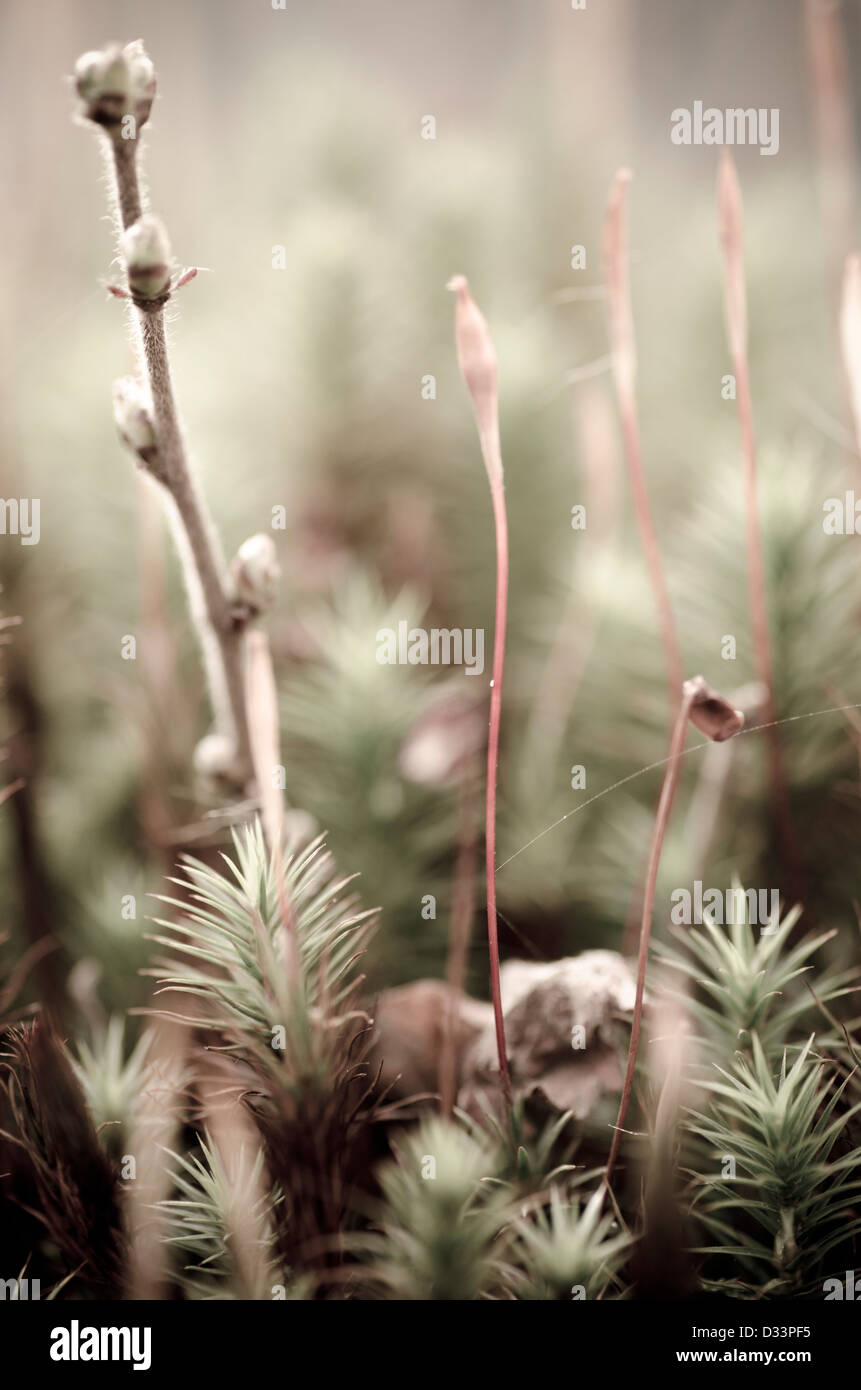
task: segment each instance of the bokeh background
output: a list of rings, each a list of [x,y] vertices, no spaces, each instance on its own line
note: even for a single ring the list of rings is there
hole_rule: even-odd
[[[284,581],[267,624],[277,664],[289,802],[328,830],[335,855],[382,917],[367,967],[375,986],[443,973],[464,797],[456,786],[418,785],[403,776],[402,743],[443,693],[486,698],[486,682],[435,669],[377,665],[376,630],[409,622],[485,630],[490,667],[495,537],[470,405],[457,372],[449,276],[467,273],[499,354],[503,448],[512,543],[509,640],[500,794],[500,895],[506,953],[541,959],[625,941],[659,786],[659,767],[607,791],[665,756],[668,711],[656,619],[630,503],[608,366],[600,229],[617,168],[630,167],[631,251],[644,461],[686,666],[729,694],[752,682],[738,419],[720,384],[728,371],[715,205],[716,149],[671,144],[670,111],[694,104],[780,108],[780,153],[735,150],[745,204],[752,378],[778,699],[810,921],[855,931],[860,758],[852,714],[814,712],[860,700],[857,538],[824,536],[821,504],[858,478],[838,349],[836,294],[845,254],[854,247],[859,9],[776,0],[693,6],[688,0],[506,0],[326,0],[274,10],[268,0],[6,1],[0,13],[0,175],[2,182],[0,477],[2,496],[41,499],[39,546],[0,537],[3,611],[22,618],[3,654],[7,776],[27,783],[0,811],[1,904],[13,951],[48,931],[58,944],[53,970],[86,1009],[111,1011],[143,1001],[147,893],[159,891],[179,847],[213,851],[223,821],[204,818],[190,768],[194,745],[207,729],[206,697],[169,537],[114,432],[110,385],[132,367],[122,307],[106,295],[114,250],[100,150],[91,130],[76,126],[69,74],[79,53],[113,39],[142,38],[158,69],[159,97],[143,139],[145,179],[180,263],[207,269],[172,302],[172,359],[187,436],[228,555],[284,506],[287,528],[275,531]],[[667,919],[670,889],[693,881],[789,888],[771,839],[762,736],[753,731],[729,755],[712,834],[697,813],[716,767],[690,752],[662,868],[657,931]],[[470,978],[475,993],[487,991],[478,885]],[[562,723],[544,720],[549,680]],[[570,527],[575,504],[588,506],[585,533]],[[137,636],[137,660],[121,658],[124,635]],[[585,766],[586,789],[571,790],[572,765]],[[586,247],[585,268],[571,269],[572,246]],[[724,636],[736,637],[735,660],[721,657]]]

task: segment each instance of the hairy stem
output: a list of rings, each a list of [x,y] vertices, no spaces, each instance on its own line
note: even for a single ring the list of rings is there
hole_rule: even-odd
[[[122,227],[127,228],[142,216],[143,206],[137,170],[137,141],[120,139],[110,141],[114,164],[117,196]]]
[[[234,736],[239,775],[246,775],[250,769],[250,751],[243,675],[244,633],[242,625],[234,619],[213,540],[212,528],[201,496],[189,472],[174,399],[165,334],[162,308],[152,312],[140,310],[144,355],[153,403],[154,421],[159,448],[159,465],[183,526],[200,586],[208,626],[220,656],[220,670],[216,678],[221,689],[212,693],[217,712],[223,704],[222,693],[226,694],[232,727],[228,732]]]
[[[162,304],[138,308],[143,354],[152,400],[155,430],[158,443],[158,466],[153,471],[172,498],[187,545],[199,589],[203,612],[196,615],[201,625],[201,640],[217,725],[235,742],[235,778],[244,783],[252,771],[243,673],[244,647],[243,625],[232,612],[210,518],[189,467],[172,385]],[[111,140],[118,206],[124,229],[139,218],[143,207],[136,162],[136,141]]]

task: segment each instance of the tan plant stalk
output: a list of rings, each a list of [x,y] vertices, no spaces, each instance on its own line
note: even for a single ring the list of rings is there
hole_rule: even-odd
[[[164,1215],[158,1204],[170,1196],[172,1179],[166,1152],[177,1145],[186,1106],[188,1032],[173,1021],[157,1016],[147,1024],[150,1038],[144,1082],[133,1111],[128,1142],[130,1151],[136,1158],[136,1179],[128,1185],[128,1195],[123,1211],[129,1254],[126,1295],[133,1300],[151,1300],[163,1297],[168,1278],[167,1248],[164,1242]]]
[[[469,763],[462,771],[458,791],[458,843],[453,896],[450,941],[446,976],[450,989],[446,1012],[439,1065],[441,1112],[446,1119],[451,1117],[457,1090],[457,1045],[460,1003],[465,984],[471,924],[474,910],[477,839],[474,814],[474,789],[475,779],[473,766]]]
[[[248,635],[248,658],[246,668],[246,684],[250,742],[264,831],[270,851],[282,850],[284,845],[284,802],[278,778],[280,767],[280,735],[277,692],[268,639],[263,631],[255,630]]]
[[[636,398],[637,359],[631,306],[627,225],[627,188],[631,173],[623,168],[617,173],[611,192],[605,219],[603,251],[604,272],[608,309],[612,370],[622,424],[626,459],[637,522],[659,618],[671,709],[676,708],[683,678],[679,645],[651,511],[643,468]]]
[[[704,751],[695,785],[687,807],[684,829],[684,841],[688,845],[694,877],[703,879],[707,871],[714,837],[734,762],[735,750],[732,744],[727,746],[710,744]],[[753,682],[732,692],[730,698],[733,704],[745,714],[745,719],[759,721],[764,688],[759,682]]]
[[[486,893],[491,986],[498,1057],[503,1091],[507,1101],[511,1104],[511,1087],[507,1057],[501,993],[496,894],[496,830],[497,784],[503,677],[506,637],[509,552],[498,413],[497,360],[486,321],[472,298],[465,276],[454,276],[447,287],[456,293],[456,341],[460,370],[473,403],[482,453],[490,488],[496,534],[496,603],[487,764],[486,807]]]
[[[758,508],[755,441],[747,348],[747,311],[744,269],[744,240],[742,199],[735,167],[729,151],[725,149],[721,159],[718,180],[719,227],[724,271],[726,321],[731,359],[736,382],[737,402],[743,454],[749,602],[757,673],[766,691],[763,712],[765,716],[772,812],[780,843],[784,865],[797,897],[799,888],[798,855],[792,826],[777,718],[774,675],[767,611],[764,566]]]
[[[243,1101],[241,1088],[231,1079],[228,1071],[219,1068],[217,1059],[205,1056],[201,1061],[198,1088],[206,1128],[222,1171],[226,1190],[225,1233],[233,1269],[233,1280],[239,1300],[246,1301],[270,1296],[271,1275],[267,1255],[272,1239],[266,1220],[267,1174],[256,1167],[255,1160],[261,1149],[261,1140],[251,1114]]]
[[[861,256],[854,252],[847,257],[843,275],[841,299],[840,324],[842,353],[856,437],[861,451]]]
[[[612,372],[622,425],[626,461],[635,513],[659,620],[671,713],[676,710],[683,678],[679,645],[644,476],[636,396],[637,361],[631,302],[627,218],[627,187],[631,177],[628,169],[620,169],[614,180],[605,217],[603,249],[604,276],[608,311]],[[642,871],[640,871],[623,935],[625,950],[642,910]]]
[[[247,701],[251,754],[260,803],[264,834],[273,859],[277,895],[291,966],[295,968],[297,960],[297,948],[295,915],[290,898],[284,869],[285,833],[285,807],[279,779],[281,757],[278,699],[270,648],[266,633],[252,628],[247,637],[248,653],[246,668]]]
[[[642,1019],[645,982],[657,879],[662,849],[679,775],[688,720],[715,742],[722,742],[739,731],[744,723],[744,716],[707,686],[699,675],[684,683],[676,715],[651,841],[642,910],[635,996],[630,1044],[618,1113],[605,1175],[606,1185],[610,1186],[617,1159],[633,1085]]]
[[[642,1235],[632,1256],[631,1275],[638,1299],[691,1298],[696,1290],[690,1234],[686,1227],[679,1161],[679,1126],[689,1097],[686,1071],[694,1044],[685,1008],[677,998],[667,998],[658,980],[648,1052],[650,1081],[658,1098],[651,1115],[651,1143],[641,1169]]]
[[[854,116],[847,52],[847,41],[840,0],[805,0],[806,33],[827,261],[828,294],[834,322],[840,324],[844,265],[856,240],[857,194],[856,166],[857,148],[853,130]],[[850,486],[858,480],[858,457],[846,448],[846,468]],[[843,423],[847,424],[850,409],[857,419],[854,399],[844,394],[842,405]]]
[[[839,307],[841,278],[844,261],[855,241],[857,195],[855,174],[856,146],[853,130],[853,113],[846,38],[839,0],[805,0],[805,23],[827,246],[829,289],[833,310]]]
[[[585,482],[587,529],[578,535],[578,573],[585,574],[599,568],[606,553],[613,548],[618,517],[619,494],[615,453],[614,428],[611,405],[603,384],[587,380],[578,387],[576,409],[579,450]],[[585,607],[572,581],[563,616],[534,701],[527,732],[527,745],[546,767],[550,765],[564,736],[567,720],[595,642],[601,618],[599,602],[595,599]]]

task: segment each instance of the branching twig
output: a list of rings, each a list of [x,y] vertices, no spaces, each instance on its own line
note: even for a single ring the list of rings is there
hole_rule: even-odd
[[[164,306],[172,293],[169,243],[160,222],[145,213],[137,166],[137,136],[149,113],[155,91],[155,73],[140,44],[84,55],[76,67],[76,80],[86,116],[102,128],[111,157],[119,217],[123,231],[120,244],[128,275],[128,291],[114,289],[114,293],[130,299],[136,308],[152,412],[152,441],[144,450],[129,440],[149,473],[165,488],[174,506],[191,565],[185,568],[200,633],[218,734],[224,739],[225,758],[219,770],[243,786],[252,772],[243,674],[244,628],[248,615],[234,607],[223,562],[203,497],[196,486],[189,466],[173,390],[164,324]],[[121,431],[127,439],[126,416],[117,408]],[[138,418],[147,405],[136,401]]]

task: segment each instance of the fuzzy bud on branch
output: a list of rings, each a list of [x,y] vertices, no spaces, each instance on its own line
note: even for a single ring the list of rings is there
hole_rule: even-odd
[[[127,376],[116,381],[113,388],[114,415],[120,437],[129,449],[144,463],[151,466],[159,455],[149,399],[140,383],[135,378]]]
[[[123,46],[115,45],[83,54],[76,63],[74,77],[76,89],[83,104],[84,117],[103,127],[113,140],[123,138],[122,126],[127,117],[133,117],[136,131],[149,117],[156,91],[156,78],[153,65],[145,51],[141,40]]]
[[[159,219],[150,214],[144,214],[121,235],[120,248],[126,267],[130,291],[135,300],[156,303],[163,301],[169,293],[171,277],[170,269],[171,251],[166,231]]]
[[[230,571],[236,599],[256,612],[263,610],[272,602],[281,573],[273,538],[265,533],[257,533],[242,543],[231,565]]]

